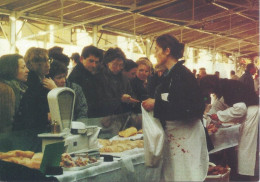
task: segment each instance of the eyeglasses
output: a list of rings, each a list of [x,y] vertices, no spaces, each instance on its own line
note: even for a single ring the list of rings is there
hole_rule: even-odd
[[[49,59],[45,61],[42,61],[35,63],[41,66],[46,64],[47,63],[52,64],[54,60],[52,58],[50,59]]]

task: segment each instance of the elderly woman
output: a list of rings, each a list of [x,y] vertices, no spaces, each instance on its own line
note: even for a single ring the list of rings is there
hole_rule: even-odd
[[[111,48],[106,51],[106,52],[103,59],[104,67],[103,72],[102,79],[104,90],[104,95],[103,100],[104,106],[102,110],[103,114],[105,115],[109,115],[122,113],[130,111],[130,103],[132,103],[139,102],[131,97],[132,93],[132,91],[128,78],[122,74],[122,73],[124,66],[125,58],[126,60],[125,55],[121,49],[119,48]]]
[[[10,132],[12,127],[13,117],[16,112],[17,112],[22,96],[26,90],[27,86],[23,83],[27,81],[28,71],[29,73],[29,71],[26,66],[24,60],[22,56],[17,54],[11,54],[7,55],[3,55],[0,59],[0,76],[1,92],[0,101],[1,99],[0,110],[0,133],[6,132]]]
[[[18,113],[15,118],[14,126],[13,129],[17,131],[18,130],[30,130],[32,136],[37,138],[37,134],[50,131],[50,123],[48,118],[49,108],[47,99],[47,95],[50,89],[57,87],[53,81],[53,80],[44,77],[49,73],[50,68],[50,64],[47,50],[45,49],[31,47],[26,53],[24,58],[27,66],[30,71],[28,75],[28,79],[27,82],[28,88],[22,98]],[[35,148],[35,150],[40,150],[40,148]]]
[[[87,109],[88,111],[87,103],[86,99],[83,93],[82,89],[78,84],[70,82],[71,81],[66,80],[68,70],[65,65],[61,62],[56,60],[53,60],[50,67],[50,71],[48,76],[53,79],[57,87],[68,87],[74,90],[76,95],[75,102],[74,112],[73,116],[73,120],[75,121],[79,119],[87,118]]]
[[[198,85],[196,80],[192,73],[183,65],[184,61],[177,61],[184,56],[183,55],[184,45],[175,38],[167,34],[156,37],[155,56],[159,65],[164,65],[167,69],[167,74],[166,72],[160,85],[156,87],[156,94],[155,99],[150,98],[142,102],[143,108],[148,111],[154,111],[154,117],[159,118],[165,129],[166,141],[165,139],[163,162],[163,172],[162,177],[164,181],[203,181],[206,177],[208,169],[208,155],[205,132],[201,120],[204,109],[203,99]]]

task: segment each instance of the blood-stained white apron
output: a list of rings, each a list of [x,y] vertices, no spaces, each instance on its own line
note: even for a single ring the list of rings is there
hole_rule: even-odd
[[[162,178],[166,181],[204,181],[207,175],[209,158],[208,153],[205,132],[201,121],[198,119],[192,122],[186,123],[183,121],[167,121],[166,126],[165,135],[166,133],[165,146],[163,160]]]
[[[241,133],[239,141],[238,150],[238,173],[242,175],[245,175],[254,176],[255,167],[256,161],[257,138],[258,133],[259,115],[259,107],[257,106],[249,106],[247,110],[247,112],[246,119],[241,123],[240,132]]]

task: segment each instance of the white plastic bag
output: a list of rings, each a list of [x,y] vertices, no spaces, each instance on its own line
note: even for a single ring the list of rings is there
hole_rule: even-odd
[[[151,167],[157,167],[162,157],[162,155],[164,143],[165,136],[164,131],[161,124],[159,120],[153,117],[153,112],[147,112],[142,106],[142,118],[144,142],[145,161],[145,165]]]

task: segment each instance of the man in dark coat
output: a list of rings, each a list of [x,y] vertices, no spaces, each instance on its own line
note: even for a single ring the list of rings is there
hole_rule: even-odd
[[[247,65],[245,72],[239,79],[239,81],[240,81],[250,88],[250,89],[254,90],[254,81],[252,75],[254,75],[256,72],[256,68],[254,64],[252,63],[251,63]]]
[[[68,78],[69,81],[76,83],[81,86],[84,94],[86,98],[88,105],[88,117],[90,118],[103,116],[99,109],[99,105],[100,97],[102,96],[100,92],[99,73],[98,74],[99,69],[99,65],[103,57],[103,55],[102,50],[101,50],[94,46],[87,46],[83,48],[82,53],[80,59],[80,63],[76,65],[76,66],[71,73]]]

